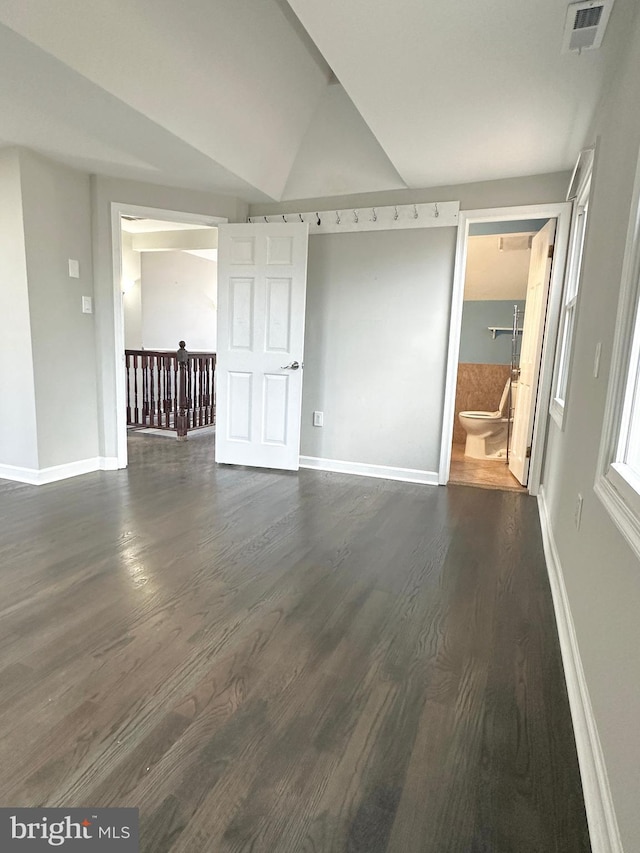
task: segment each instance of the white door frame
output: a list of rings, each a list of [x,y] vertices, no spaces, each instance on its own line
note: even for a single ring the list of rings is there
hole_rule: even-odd
[[[112,263],[113,275],[114,343],[117,421],[116,434],[118,468],[126,468],[128,463],[127,439],[125,371],[123,366],[125,357],[124,314],[122,295],[122,261],[121,216],[134,216],[171,222],[213,226],[228,222],[227,218],[223,217],[162,209],[116,202],[111,202]]]
[[[539,490],[551,392],[554,356],[565,271],[572,206],[570,202],[555,203],[462,211],[459,218],[451,308],[450,328],[443,413],[442,436],[438,483],[445,486],[449,479],[455,408],[455,404],[468,240],[470,225],[480,223],[553,218],[557,220],[555,249],[549,293],[537,399],[528,488],[530,494],[536,495]]]

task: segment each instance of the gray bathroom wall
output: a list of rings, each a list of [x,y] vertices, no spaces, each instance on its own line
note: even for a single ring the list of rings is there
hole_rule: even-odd
[[[316,235],[309,239],[309,250],[301,452],[302,456],[436,472],[438,467],[456,231],[453,227],[415,230]],[[313,427],[313,410],[324,412],[324,428]]]
[[[516,220],[508,222],[481,222],[469,224],[469,236],[496,235],[500,235],[512,233],[531,232],[538,232],[548,220],[546,219],[530,219],[528,220]]]
[[[525,300],[466,300],[463,306],[459,361],[466,363],[501,364],[511,364],[512,336],[506,333],[497,334],[494,340],[488,327],[494,326],[512,328],[513,312],[515,304],[524,312]]]

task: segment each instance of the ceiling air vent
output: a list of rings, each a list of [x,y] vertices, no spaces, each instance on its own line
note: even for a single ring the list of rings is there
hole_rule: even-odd
[[[584,1],[570,4],[568,8],[565,26],[562,52],[579,52],[583,50],[594,49],[600,47],[611,11],[613,0],[582,0]]]

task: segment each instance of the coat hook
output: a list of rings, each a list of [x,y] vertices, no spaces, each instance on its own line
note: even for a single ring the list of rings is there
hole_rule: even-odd
[[[414,219],[417,219],[419,215],[417,209],[416,204],[413,205],[414,211]]]
[[[359,222],[358,216],[356,210],[353,211],[354,217],[354,222],[357,223]]]
[[[304,218],[303,220],[302,214],[299,213],[299,217],[300,223],[304,223]]]
[[[373,217],[372,221],[375,222],[377,222],[377,216],[375,208],[372,208]]]
[[[336,224],[339,225],[341,224],[341,220],[338,211],[336,211]]]
[[[399,216],[397,206],[394,206],[394,221],[397,221]]]
[[[287,222],[285,215],[282,215],[283,222],[286,224]]]
[[[438,204],[436,201],[435,206],[435,218],[437,218],[439,217],[439,213]]]
[[[316,212],[317,222],[316,221],[317,226],[321,226],[321,219],[318,213],[319,212]]]
[[[247,219],[248,224],[252,224],[252,220],[250,216],[248,216]]]
[[[269,224],[268,223],[268,221],[267,216],[264,216],[263,218],[265,223]]]

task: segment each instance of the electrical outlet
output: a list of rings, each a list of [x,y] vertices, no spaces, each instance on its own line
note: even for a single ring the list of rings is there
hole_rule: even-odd
[[[316,427],[323,427],[323,411],[313,411],[313,425]]]
[[[79,261],[74,259],[68,259],[68,263],[69,277],[74,278],[79,278],[80,276],[79,265]]]
[[[574,513],[574,521],[576,529],[580,529],[582,511],[583,503],[583,496],[578,492]]]
[[[82,296],[82,313],[90,314],[93,313],[92,297],[88,296]]]

